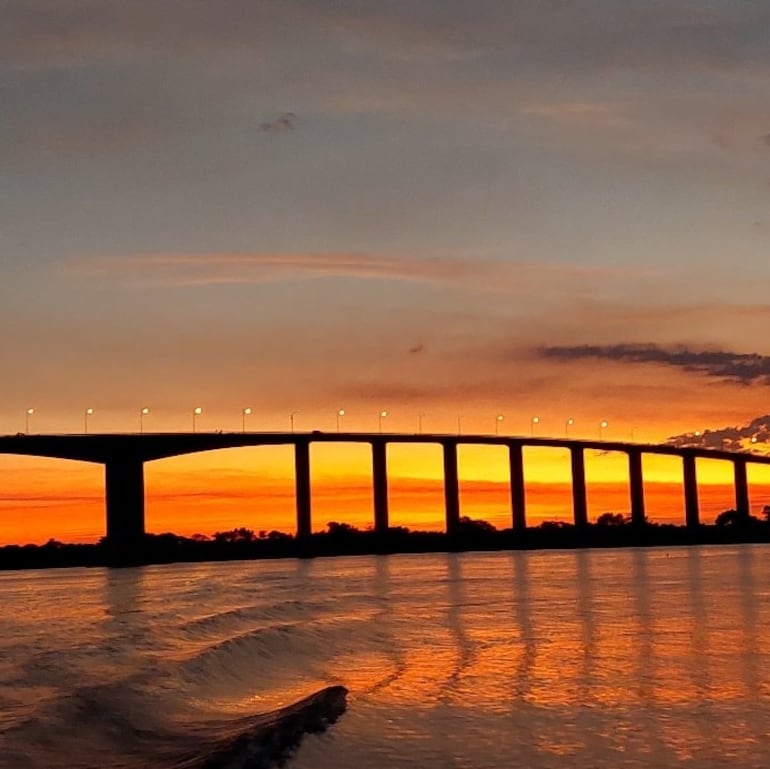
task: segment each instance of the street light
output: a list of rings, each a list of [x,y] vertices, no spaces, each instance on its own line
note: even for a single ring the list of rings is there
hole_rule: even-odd
[[[340,431],[340,419],[345,416],[345,409],[339,409],[336,414],[336,429],[339,434]]]
[[[600,422],[599,429],[599,439],[601,440],[603,436],[603,431],[608,427],[608,423],[605,419]]]
[[[294,433],[295,428],[294,423],[294,418],[295,416],[298,412],[295,411],[290,413],[289,417],[290,421],[290,428],[292,433]]]
[[[574,418],[568,418],[565,422],[565,438],[569,438],[569,428],[574,425]]]
[[[150,409],[147,407],[142,407],[139,413],[140,427],[140,434],[144,433],[143,432],[143,421],[144,417],[150,413]]]
[[[382,420],[388,416],[388,411],[386,410],[382,410],[379,412],[378,419],[378,424],[379,432],[382,433]]]
[[[197,432],[196,431],[196,417],[201,415],[203,411],[202,407],[198,406],[193,409],[192,414],[192,419],[193,433]]]
[[[424,413],[419,413],[418,416],[418,433],[422,435],[423,429],[423,418],[427,415]]]
[[[246,433],[246,417],[252,414],[252,407],[246,407],[242,409],[242,432]]]
[[[27,408],[25,412],[25,433],[28,434],[29,432],[30,420],[31,416],[35,413],[35,408]]]
[[[94,414],[94,408],[86,408],[84,412],[84,433],[88,435],[88,417]]]
[[[496,417],[495,426],[495,435],[498,436],[499,434],[499,428],[500,424],[504,419],[504,415],[500,414],[499,413]]]
[[[458,436],[461,435],[462,416],[458,414],[457,421],[457,432]]]
[[[531,420],[531,435],[534,436],[535,428],[535,426],[539,424],[540,422],[540,417],[538,416],[533,416]]]

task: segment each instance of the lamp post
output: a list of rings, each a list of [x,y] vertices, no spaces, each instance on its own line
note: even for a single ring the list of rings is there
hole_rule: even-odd
[[[141,408],[139,413],[140,429],[140,434],[144,433],[143,432],[143,423],[144,417],[150,413],[150,408],[146,407]]]
[[[569,437],[569,428],[574,425],[574,419],[572,418],[568,418],[565,422],[565,439]]]
[[[458,415],[457,420],[457,432],[458,436],[462,434],[462,419],[463,419],[462,415]]]
[[[246,407],[242,409],[242,432],[246,433],[246,417],[252,414],[252,407]]]
[[[89,416],[93,415],[95,409],[91,408],[86,408],[84,412],[84,433],[88,435],[88,420]]]
[[[504,420],[504,415],[499,413],[496,417],[495,424],[495,436],[499,436],[499,429],[500,425]]]
[[[535,432],[535,428],[540,422],[540,417],[538,416],[533,416],[531,420],[531,436],[535,437],[534,436]]]
[[[27,408],[25,412],[25,434],[29,434],[30,423],[30,419],[35,412],[35,408]]]
[[[382,410],[379,412],[378,419],[378,428],[380,433],[382,433],[382,420],[387,417],[389,412],[386,410]]]
[[[198,406],[193,409],[192,414],[192,429],[194,434],[196,431],[196,418],[201,415],[203,410],[202,407]]]
[[[601,440],[603,437],[603,432],[608,426],[608,421],[604,420],[602,420],[599,425],[599,439]]]
[[[293,434],[295,430],[294,420],[295,416],[298,412],[295,411],[290,413],[289,417],[290,421],[290,430]]]
[[[339,434],[340,430],[340,422],[341,418],[345,416],[345,409],[338,409],[337,413],[336,414],[336,430]]]
[[[418,434],[422,434],[423,430],[423,418],[427,415],[424,413],[419,413],[418,416]]]

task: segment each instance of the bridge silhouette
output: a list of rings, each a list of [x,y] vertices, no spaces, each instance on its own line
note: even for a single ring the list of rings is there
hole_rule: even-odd
[[[526,530],[526,508],[523,449],[527,447],[565,448],[571,455],[573,518],[576,528],[588,525],[585,455],[586,450],[626,453],[628,460],[632,525],[643,525],[646,519],[642,457],[647,454],[681,457],[683,464],[684,511],[686,527],[697,528],[700,524],[696,458],[732,461],[734,469],[735,508],[739,515],[748,516],[750,510],[747,464],[770,464],[770,456],[693,447],[608,441],[509,436],[338,432],[306,432],[178,433],[27,435],[0,436],[0,453],[72,460],[103,464],[105,469],[106,540],[120,548],[136,544],[145,535],[144,463],[155,460],[214,450],[242,447],[288,445],[294,446],[296,502],[296,535],[306,539],[312,532],[312,511],[310,453],[310,443],[362,443],[371,445],[374,502],[373,519],[375,532],[385,532],[389,526],[387,448],[389,444],[439,444],[443,451],[444,487],[446,533],[453,534],[460,525],[459,483],[457,451],[459,445],[507,446],[509,455],[512,528],[517,532]]]

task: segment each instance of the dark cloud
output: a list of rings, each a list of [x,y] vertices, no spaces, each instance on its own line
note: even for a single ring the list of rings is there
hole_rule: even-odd
[[[680,447],[693,446],[714,449],[737,451],[746,449],[767,453],[770,448],[770,415],[764,415],[756,418],[746,425],[739,427],[727,427],[719,429],[709,429],[672,436],[666,442],[672,445]]]
[[[655,344],[635,344],[622,343],[613,345],[603,345],[555,346],[539,348],[538,352],[541,357],[565,361],[598,359],[639,364],[658,364],[682,369],[686,371],[743,384],[761,383],[770,385],[770,357],[754,353],[738,353],[727,351],[696,351],[685,346],[665,347]]]
[[[409,349],[409,353],[412,354],[418,354],[423,352],[425,348],[423,343],[419,343],[414,345]]]
[[[295,113],[286,111],[273,120],[264,122],[259,125],[259,132],[278,133],[295,130],[297,126],[297,117]]]

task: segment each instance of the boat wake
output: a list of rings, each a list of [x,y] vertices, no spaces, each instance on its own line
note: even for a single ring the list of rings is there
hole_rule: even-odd
[[[63,767],[70,769],[236,769],[269,769],[283,765],[299,747],[305,735],[323,732],[346,711],[348,690],[340,685],[327,687],[286,707],[266,713],[217,720],[194,718],[164,720],[162,711],[130,687],[120,684],[116,686],[86,687],[49,701],[34,712],[28,712],[0,732],[0,769],[23,766],[32,769]]]
[[[206,730],[210,737],[193,753],[168,765],[174,769],[269,769],[283,764],[297,748],[306,734],[323,732],[341,716],[346,709],[347,688],[341,686],[332,686],[321,690],[287,707],[259,716],[239,718],[222,726],[211,725]]]

